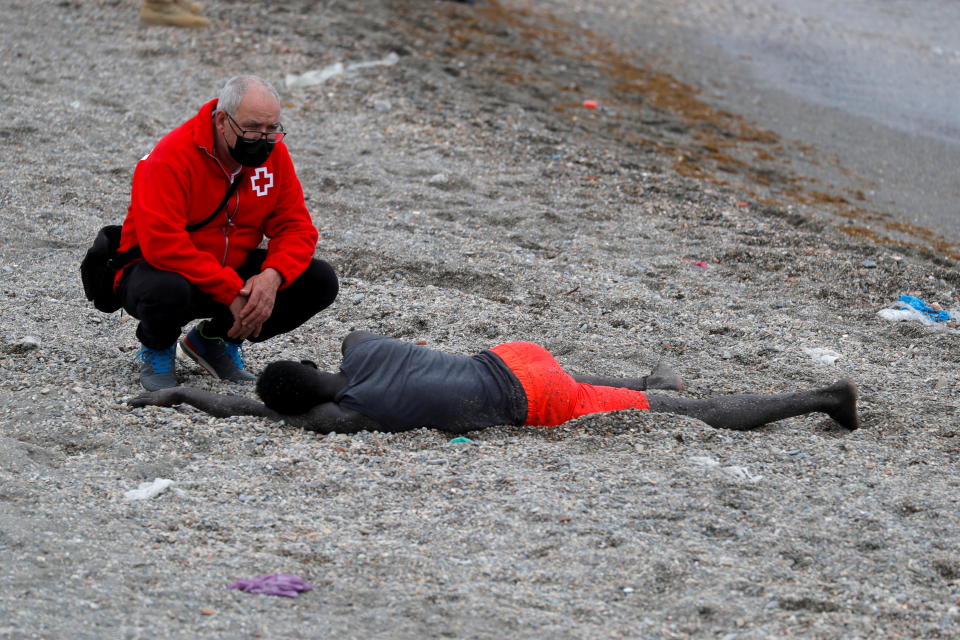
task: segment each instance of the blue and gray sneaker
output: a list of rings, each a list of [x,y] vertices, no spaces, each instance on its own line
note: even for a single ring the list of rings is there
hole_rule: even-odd
[[[143,347],[134,360],[141,360],[140,377],[141,384],[148,392],[178,386],[175,370],[176,342],[166,349],[154,349]]]
[[[239,383],[248,383],[256,380],[256,376],[246,371],[240,344],[227,341],[221,338],[211,338],[203,335],[203,330],[207,321],[203,321],[190,331],[179,343],[182,351],[209,373],[223,380]]]

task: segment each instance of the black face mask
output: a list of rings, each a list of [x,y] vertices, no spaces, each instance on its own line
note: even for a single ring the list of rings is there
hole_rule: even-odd
[[[251,142],[238,137],[234,146],[228,146],[228,150],[232,158],[241,165],[247,167],[257,167],[265,163],[272,151],[275,144],[270,143],[264,138]]]

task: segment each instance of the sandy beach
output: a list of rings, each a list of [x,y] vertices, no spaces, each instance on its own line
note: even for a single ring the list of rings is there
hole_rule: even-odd
[[[135,0],[1,2],[4,115],[0,137],[8,152],[0,164],[0,298],[0,639],[199,638],[950,638],[960,622],[960,544],[956,460],[960,447],[960,335],[955,324],[887,320],[877,315],[906,293],[960,314],[956,245],[938,236],[891,238],[842,213],[846,195],[799,180],[790,163],[817,153],[738,114],[712,106],[690,85],[551,3],[487,0],[470,5],[434,0],[207,1],[212,27],[201,32],[139,26]],[[550,430],[502,426],[471,433],[467,444],[437,430],[321,436],[253,418],[213,418],[186,407],[131,409],[124,401],[138,393],[134,318],[98,313],[83,297],[77,266],[98,228],[123,219],[136,160],[238,73],[262,74],[280,90],[290,150],[321,237],[317,251],[342,277],[339,300],[297,331],[245,350],[254,372],[276,359],[308,357],[327,369],[338,366],[340,339],[353,329],[367,329],[463,354],[517,338],[543,343],[569,370],[640,376],[662,360],[686,379],[689,396],[810,389],[851,377],[859,387],[862,429],[846,432],[822,414],[789,419],[749,432],[715,430],[693,419],[635,411],[589,416]],[[315,587],[294,600],[226,589],[239,579],[277,573],[299,575]],[[252,396],[251,389],[221,383],[181,360],[180,384]],[[288,75],[365,62],[320,84],[287,86]],[[124,494],[160,477],[174,483],[157,497],[131,501]]]

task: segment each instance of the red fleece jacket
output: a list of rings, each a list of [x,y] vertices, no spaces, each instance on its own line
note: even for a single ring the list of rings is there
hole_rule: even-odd
[[[283,287],[288,286],[305,270],[313,256],[318,236],[304,201],[302,188],[285,144],[277,143],[265,164],[259,167],[243,169],[241,184],[228,203],[214,219],[198,230],[188,233],[185,226],[205,220],[222,200],[230,184],[230,176],[215,158],[212,114],[218,101],[212,100],[203,106],[198,114],[162,138],[151,152],[138,163],[134,173],[130,205],[123,224],[120,252],[139,244],[145,260],[155,268],[178,273],[222,304],[230,304],[244,284],[235,271],[265,236],[269,239],[263,270],[272,266],[283,278]]]

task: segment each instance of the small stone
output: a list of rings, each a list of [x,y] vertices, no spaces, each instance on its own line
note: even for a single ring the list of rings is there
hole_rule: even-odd
[[[389,101],[380,99],[375,99],[372,104],[375,110],[379,112],[386,112],[392,110],[392,105]]]
[[[873,260],[868,260],[865,260],[861,263],[863,267],[870,269],[875,268],[877,268],[877,263]]]
[[[354,295],[351,299],[352,303],[354,304],[358,304],[364,300],[366,294],[360,293]]]
[[[11,345],[10,351],[13,353],[25,353],[39,348],[41,342],[36,337],[30,336],[25,336]]]
[[[448,178],[446,174],[442,173],[438,173],[430,177],[428,181],[429,184],[445,184],[448,182]]]

